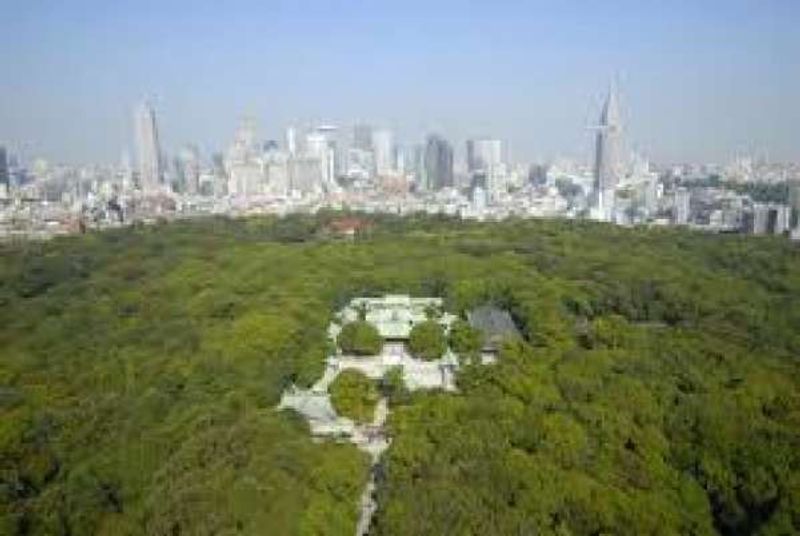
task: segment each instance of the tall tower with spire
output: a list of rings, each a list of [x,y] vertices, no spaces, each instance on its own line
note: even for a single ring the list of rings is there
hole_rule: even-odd
[[[135,137],[141,190],[151,193],[159,189],[162,179],[161,154],[155,112],[149,102],[144,102],[135,109],[134,119]]]
[[[601,113],[596,136],[594,171],[594,206],[600,219],[610,220],[613,216],[615,201],[615,190],[623,174],[622,157],[622,127],[616,88],[613,84],[609,91]]]

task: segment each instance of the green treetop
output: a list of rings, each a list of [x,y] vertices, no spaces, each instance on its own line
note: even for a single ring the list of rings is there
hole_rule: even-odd
[[[429,360],[434,360],[440,358],[444,353],[446,349],[446,341],[444,333],[440,325],[434,321],[428,320],[415,325],[410,332],[409,341],[409,347],[412,353],[419,358]]]
[[[337,413],[358,422],[366,423],[372,421],[376,404],[379,398],[379,392],[374,382],[358,371],[352,370],[345,370],[336,378],[330,388],[331,396],[331,401]]]
[[[339,334],[337,341],[339,346],[344,353],[359,355],[374,355],[379,353],[382,347],[383,341],[376,327],[370,323],[363,320],[359,320],[345,325]]]
[[[480,331],[474,328],[467,322],[459,319],[455,321],[451,327],[449,335],[449,344],[453,351],[464,357],[472,357],[478,355],[483,345],[483,337]]]

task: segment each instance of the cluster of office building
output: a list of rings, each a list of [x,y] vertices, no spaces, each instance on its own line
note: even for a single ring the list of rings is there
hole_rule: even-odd
[[[53,165],[42,159],[23,163],[0,145],[0,237],[44,237],[96,227],[121,226],[132,222],[220,214],[313,212],[324,207],[401,214],[424,212],[487,220],[520,217],[585,218],[625,225],[683,225],[706,230],[799,236],[797,215],[800,210],[800,166],[738,158],[729,166],[683,165],[658,168],[627,149],[617,93],[611,88],[602,108],[596,129],[593,160],[585,164],[565,159],[527,165],[511,163],[505,143],[496,137],[467,139],[462,158],[456,158],[453,145],[441,135],[431,133],[420,144],[399,144],[391,129],[375,128],[362,122],[345,127],[327,124],[288,127],[281,141],[261,138],[254,118],[243,118],[226,150],[206,156],[194,145],[186,145],[167,158],[161,146],[155,109],[146,101],[134,111],[135,160],[125,156],[117,166],[77,166]],[[729,186],[731,182],[785,184],[786,194],[765,203]],[[710,176],[725,178],[711,185],[703,180]]]

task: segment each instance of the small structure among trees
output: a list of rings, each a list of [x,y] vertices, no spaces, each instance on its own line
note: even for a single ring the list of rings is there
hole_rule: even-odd
[[[357,217],[344,217],[331,220],[326,229],[329,234],[353,240],[358,236],[364,235],[369,233],[373,226],[372,221]]]
[[[481,349],[484,353],[497,354],[503,342],[520,337],[520,333],[508,311],[504,310],[492,305],[487,304],[475,308],[467,313],[468,322],[471,327],[479,331],[482,337],[482,345]]]
[[[428,297],[412,297],[405,295],[386,295],[381,297],[361,297],[353,299],[341,312],[342,321],[346,324],[360,320],[368,322],[374,326],[382,338],[388,342],[395,341],[406,341],[410,338],[412,328],[416,325],[428,321],[438,324],[445,332],[449,331],[450,324],[456,320],[455,316],[444,311],[444,306],[442,298]]]

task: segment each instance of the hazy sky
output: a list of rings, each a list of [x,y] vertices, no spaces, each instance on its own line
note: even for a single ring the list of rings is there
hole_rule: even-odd
[[[588,126],[593,124],[609,82],[618,75],[631,143],[656,160],[726,161],[737,151],[767,152],[771,159],[800,159],[800,0],[705,1],[455,1],[244,1],[5,0],[0,46],[3,73],[0,88],[0,141],[55,160],[114,162],[132,141],[132,107],[144,96],[155,95],[163,148],[170,152],[187,142],[196,142],[206,151],[227,145],[242,114],[255,115],[264,138],[278,138],[289,122],[322,120],[346,126],[358,119],[396,129],[401,141],[414,142],[431,129],[443,133],[458,146],[469,136],[493,136],[508,140],[514,158],[525,160],[562,154],[584,156],[590,147]]]

